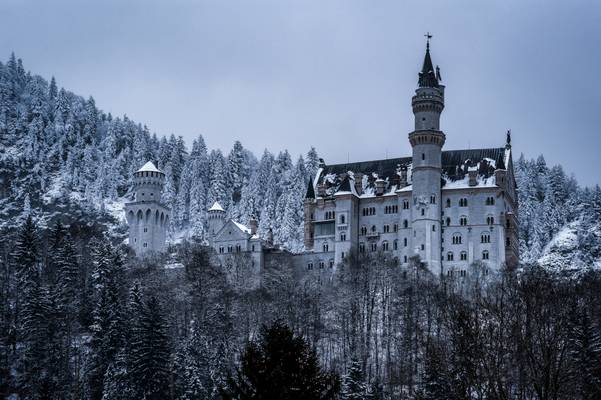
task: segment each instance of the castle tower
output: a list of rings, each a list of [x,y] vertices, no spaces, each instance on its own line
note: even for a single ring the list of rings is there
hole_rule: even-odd
[[[314,179],[310,178],[307,184],[307,190],[305,198],[303,202],[304,222],[304,246],[306,251],[312,250],[314,246],[314,227],[313,223],[314,219],[315,201],[315,193],[313,185],[313,180]]]
[[[412,106],[415,119],[415,130],[409,134],[409,140],[412,147],[412,192],[413,196],[412,225],[414,232],[412,236],[412,246],[414,251],[434,274],[441,274],[441,171],[442,167],[441,158],[442,148],[445,142],[445,135],[440,129],[440,116],[444,106],[444,86],[440,84],[440,75],[438,66],[435,71],[430,56],[429,41],[431,37],[428,33],[427,47],[422,69],[419,74],[418,87],[412,99]]]
[[[212,242],[215,236],[224,225],[225,223],[225,216],[226,212],[216,200],[213,205],[209,208],[208,212],[209,234],[210,242]]]
[[[134,173],[134,184],[135,200],[125,205],[126,216],[129,227],[129,244],[139,256],[150,253],[163,251],[165,247],[166,232],[168,227],[170,216],[170,209],[163,205],[160,201],[165,178],[164,173],[157,169],[155,165],[149,161],[144,166]]]

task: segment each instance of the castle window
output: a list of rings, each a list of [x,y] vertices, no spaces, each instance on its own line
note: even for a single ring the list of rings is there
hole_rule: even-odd
[[[422,251],[425,250],[425,245],[424,244],[420,244],[422,245],[420,246]]]
[[[509,237],[507,237],[506,240],[506,247],[510,247],[511,243],[511,241]]]
[[[388,225],[384,225],[383,229],[384,233],[389,233],[390,229],[390,226]]]
[[[403,200],[403,209],[409,209],[409,201],[407,200]]]
[[[219,248],[219,253],[222,254],[224,253],[224,248],[225,247],[221,246]]]
[[[446,220],[446,225],[449,226],[451,225],[451,220],[452,219],[448,218]]]
[[[309,270],[313,270],[313,263],[311,262],[310,261],[307,265],[307,269]]]
[[[340,224],[345,224],[345,215],[341,215],[340,218]]]
[[[448,252],[447,255],[447,261],[453,261],[454,257],[454,256],[452,252]]]
[[[236,245],[236,252],[241,252],[241,246],[240,245]]]
[[[375,233],[376,231],[376,226],[374,225],[372,225],[371,230],[372,233]]]
[[[229,253],[233,252],[233,246],[229,245],[227,248],[227,252]]]
[[[506,228],[510,228],[511,226],[510,220],[508,218],[506,221]]]
[[[324,220],[331,220],[335,219],[335,212],[333,211],[326,211]]]
[[[461,270],[460,272],[460,276],[462,277],[466,277],[466,272],[465,270]]]
[[[452,244],[462,244],[462,238],[461,234],[457,233],[454,233],[452,237]]]
[[[361,229],[361,235],[365,236],[367,233],[367,228],[364,226],[362,226]]]
[[[388,251],[389,249],[389,243],[386,241],[385,240],[382,244],[382,250],[384,251]]]
[[[432,204],[436,204],[436,197],[435,195],[431,195],[430,198],[430,203]]]
[[[460,254],[460,260],[462,261],[466,261],[467,259],[467,252],[463,251]]]
[[[452,200],[448,199],[446,201],[446,207],[449,208],[451,207],[451,201]]]
[[[346,241],[346,235],[345,233],[341,233],[340,237],[340,241]]]
[[[407,247],[408,245],[408,239],[406,238],[403,239],[404,247]]]
[[[376,252],[377,250],[377,243],[371,243],[371,250],[372,252]]]
[[[483,233],[481,236],[481,243],[490,243],[490,234],[486,233]]]
[[[405,255],[404,258],[404,263],[407,263],[407,255]]]
[[[147,232],[147,228],[144,228],[143,231],[144,232],[146,233]]]
[[[341,252],[341,258],[344,259],[345,257],[345,252]]]
[[[495,200],[494,197],[487,197],[486,200],[486,205],[493,205],[495,204]]]
[[[462,226],[466,226],[468,221],[466,216],[461,216],[460,219],[460,225]]]
[[[425,214],[425,210],[423,207],[421,210],[421,216],[424,216]]]
[[[425,160],[425,153],[422,153],[422,160]]]
[[[325,267],[325,263],[323,261],[319,261],[319,267],[320,269],[324,269]]]
[[[393,248],[394,250],[398,250],[398,240],[394,240],[393,244]]]
[[[488,260],[489,258],[489,252],[486,250],[485,249],[482,253],[482,259],[484,260]]]
[[[493,225],[494,223],[494,217],[492,216],[488,216],[486,219],[487,225]]]
[[[432,225],[432,231],[435,232],[436,230],[436,226],[434,225]]]
[[[403,222],[403,228],[406,228],[404,229],[408,228],[408,220],[405,219]]]
[[[145,243],[143,243],[143,247],[146,248],[148,247],[148,245],[145,241]]]
[[[393,231],[396,232],[398,231],[398,224],[394,224],[393,227]]]
[[[466,207],[468,206],[468,202],[467,198],[461,198],[459,201],[459,206],[462,207]]]
[[[329,250],[329,245],[326,243],[324,243],[322,247],[323,251],[324,252],[328,252]]]
[[[332,259],[330,259],[329,262],[329,267],[330,269],[333,268],[334,264],[334,260]]]
[[[365,251],[365,243],[361,242],[359,244],[359,251],[360,253],[364,253]]]
[[[255,250],[255,245],[253,244],[251,248],[252,250],[250,251],[254,252]]]

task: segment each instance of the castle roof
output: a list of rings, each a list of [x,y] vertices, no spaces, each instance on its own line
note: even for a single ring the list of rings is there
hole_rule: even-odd
[[[429,41],[428,41],[422,69],[419,74],[419,78],[418,83],[419,87],[439,87],[438,77],[434,69],[430,54],[429,47]]]
[[[401,157],[388,159],[329,165],[325,165],[320,169],[320,174],[315,181],[317,185],[324,185],[327,197],[339,192],[348,192],[354,184],[354,179],[361,179],[362,197],[367,196],[374,193],[376,180],[384,180],[386,184],[386,192],[390,193],[407,187],[410,182],[403,182],[402,177],[410,181],[410,176],[412,164],[412,157]],[[506,169],[506,147],[494,148],[458,150],[442,151],[442,187],[453,188],[459,187],[459,182],[463,181],[466,177],[469,169],[477,169],[480,183],[485,181],[487,185],[494,184],[494,179],[488,179],[494,176],[494,171],[498,169]]]
[[[215,201],[213,205],[210,207],[208,211],[224,211],[224,210],[220,204],[216,201]]]
[[[149,161],[141,167],[137,172],[161,172],[154,164],[152,161]]]

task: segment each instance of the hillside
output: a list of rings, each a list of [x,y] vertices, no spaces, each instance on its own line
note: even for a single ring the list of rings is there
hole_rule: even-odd
[[[169,232],[170,240],[182,237],[204,238],[207,208],[217,200],[228,210],[228,216],[246,222],[252,214],[260,218],[259,233],[273,229],[275,241],[297,251],[302,243],[302,202],[308,178],[317,170],[318,159],[314,148],[294,163],[286,149],[275,155],[266,150],[259,160],[237,141],[226,156],[219,150],[208,150],[202,136],[198,136],[189,150],[180,136],[159,137],[151,133],[147,127],[124,116],[115,117],[98,109],[93,98],[85,99],[59,87],[54,77],[49,82],[39,76],[26,72],[22,62],[12,55],[6,64],[0,64],[0,228],[10,229],[31,210],[42,226],[50,226],[52,221],[60,217],[66,224],[79,219],[82,224],[100,224],[122,234],[124,229],[120,220],[122,204],[129,199],[132,173],[149,160],[153,160],[166,174],[166,183],[162,201],[171,208],[173,217]]]

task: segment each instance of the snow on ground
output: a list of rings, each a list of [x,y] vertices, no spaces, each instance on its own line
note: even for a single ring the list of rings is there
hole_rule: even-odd
[[[164,265],[164,269],[179,269],[184,268],[184,265],[181,263],[176,262],[172,263],[169,263]]]

